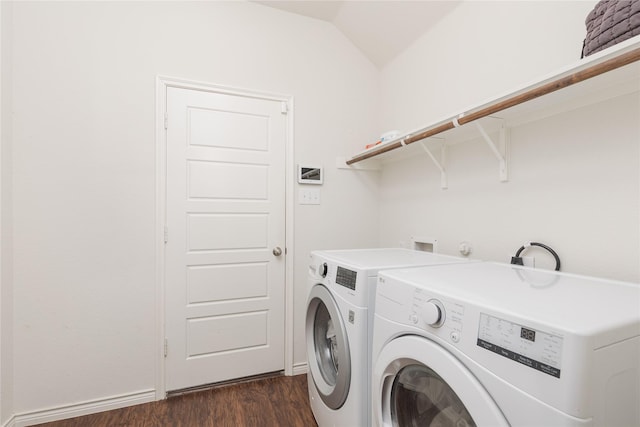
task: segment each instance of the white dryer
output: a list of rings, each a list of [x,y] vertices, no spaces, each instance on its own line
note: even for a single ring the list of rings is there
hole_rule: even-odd
[[[374,321],[372,394],[374,426],[414,426],[639,426],[640,421],[640,287],[636,284],[617,282],[495,263],[471,263],[462,265],[388,271],[379,275]]]
[[[308,361],[308,386],[311,407],[319,427],[362,427],[370,425],[370,392],[371,348],[373,305],[377,273],[383,269],[466,262],[465,259],[412,250],[396,248],[388,249],[317,251],[312,253],[309,271],[309,293],[306,316],[306,338]]]

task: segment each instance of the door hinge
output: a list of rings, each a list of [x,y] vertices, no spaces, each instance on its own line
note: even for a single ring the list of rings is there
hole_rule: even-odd
[[[287,113],[288,115],[288,103],[284,101],[282,102],[281,103],[281,113],[286,115]]]
[[[167,243],[168,241],[168,227],[165,226],[164,229],[164,243]]]
[[[168,128],[168,113],[165,112],[164,119],[164,127],[166,131]]]
[[[165,338],[164,343],[164,357],[166,358],[168,354],[168,340],[169,339]]]

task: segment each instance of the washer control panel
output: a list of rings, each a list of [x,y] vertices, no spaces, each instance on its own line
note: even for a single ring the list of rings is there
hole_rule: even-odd
[[[461,339],[463,328],[464,306],[460,303],[448,301],[442,298],[433,298],[431,294],[420,288],[415,288],[413,295],[412,313],[409,316],[409,321],[416,326],[423,328],[432,332],[454,344],[458,343]]]
[[[357,272],[338,266],[336,276],[335,283],[345,287],[352,290],[356,290],[357,276]]]
[[[510,321],[481,313],[478,331],[477,344],[480,347],[552,376],[560,378],[563,341],[562,337],[542,331],[520,325]]]

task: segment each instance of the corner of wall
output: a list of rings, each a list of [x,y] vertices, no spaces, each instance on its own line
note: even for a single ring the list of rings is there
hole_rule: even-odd
[[[13,302],[11,242],[11,161],[11,88],[12,76],[10,60],[11,56],[12,2],[0,2],[0,153],[0,425],[12,425],[13,415]]]

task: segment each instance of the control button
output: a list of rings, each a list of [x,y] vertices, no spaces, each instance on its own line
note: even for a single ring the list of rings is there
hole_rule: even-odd
[[[417,324],[419,319],[418,318],[417,314],[414,313],[409,316],[410,323],[411,321],[413,324]]]
[[[459,332],[455,331],[453,331],[450,333],[450,337],[451,339],[454,343],[458,343],[460,339],[460,335]]]
[[[318,273],[322,278],[326,277],[328,270],[328,268],[327,263],[323,263],[318,266]]]

